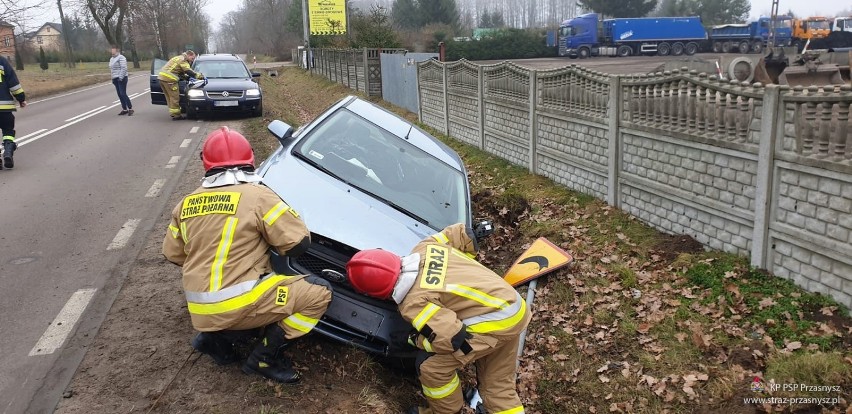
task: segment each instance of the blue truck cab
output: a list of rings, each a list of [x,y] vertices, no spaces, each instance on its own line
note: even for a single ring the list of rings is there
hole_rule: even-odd
[[[597,13],[589,13],[564,21],[560,27],[559,55],[564,56],[584,58],[591,56],[616,56],[623,57],[642,54],[673,55],[692,55],[698,51],[699,43],[708,37],[698,16],[686,17],[620,18],[600,20]]]

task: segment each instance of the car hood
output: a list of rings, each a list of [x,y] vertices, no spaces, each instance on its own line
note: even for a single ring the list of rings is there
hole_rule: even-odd
[[[280,150],[268,160],[269,165],[263,168],[263,183],[269,187],[298,212],[312,233],[316,233],[360,250],[374,248],[381,248],[402,256],[407,255],[418,242],[437,231],[390,207],[369,195],[318,170],[302,160],[290,155],[283,156],[284,152]]]
[[[230,79],[208,78],[208,82],[204,90],[220,91],[225,90],[241,90],[254,88],[259,89],[259,86],[251,80],[243,78],[239,79]]]

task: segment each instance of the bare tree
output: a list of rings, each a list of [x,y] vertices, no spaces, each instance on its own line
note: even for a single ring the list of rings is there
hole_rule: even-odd
[[[128,0],[86,0],[86,5],[92,17],[101,29],[106,39],[109,44],[119,46],[123,44],[123,25],[125,16],[128,9]]]

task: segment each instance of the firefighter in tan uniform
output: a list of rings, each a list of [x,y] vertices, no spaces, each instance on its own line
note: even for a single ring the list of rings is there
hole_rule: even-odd
[[[330,284],[317,276],[275,274],[272,270],[268,253],[271,246],[279,254],[294,257],[304,252],[310,243],[310,235],[299,215],[267,187],[260,184],[260,177],[254,173],[254,156],[250,144],[241,134],[224,127],[209,134],[203,148],[202,157],[206,173],[201,187],[185,197],[174,209],[163,245],[163,253],[168,260],[182,266],[183,284],[193,327],[200,332],[192,341],[194,349],[211,356],[220,366],[237,361],[233,343],[234,331],[265,327],[263,337],[243,366],[243,372],[259,374],[284,384],[299,381],[299,376],[288,359],[277,354],[295,339],[310,332],[327,309],[331,297]]]
[[[199,79],[203,79],[203,74],[192,71],[191,66],[195,59],[196,55],[191,49],[185,52],[172,58],[163,66],[158,74],[158,78],[159,84],[165,96],[172,120],[179,120],[184,118],[181,114],[180,104],[179,81],[191,77]]]
[[[496,274],[473,259],[476,248],[475,239],[463,224],[456,224],[419,243],[409,255],[401,258],[392,253],[380,249],[359,251],[347,264],[347,272],[350,283],[359,292],[381,299],[392,298],[399,306],[400,313],[414,328],[410,341],[421,350],[417,360],[419,379],[430,408],[411,408],[410,413],[458,414],[464,403],[457,370],[470,363],[476,366],[478,385],[486,410],[493,414],[515,414],[525,412],[515,388],[516,362],[520,334],[529,323],[530,316],[525,302],[513,287]]]

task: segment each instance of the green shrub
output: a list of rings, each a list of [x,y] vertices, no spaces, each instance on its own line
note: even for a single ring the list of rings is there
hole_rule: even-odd
[[[470,60],[490,60],[552,57],[557,55],[557,49],[553,47],[546,47],[545,34],[539,30],[505,29],[479,40],[461,41],[450,40],[446,44],[447,60],[457,60],[463,58]]]

